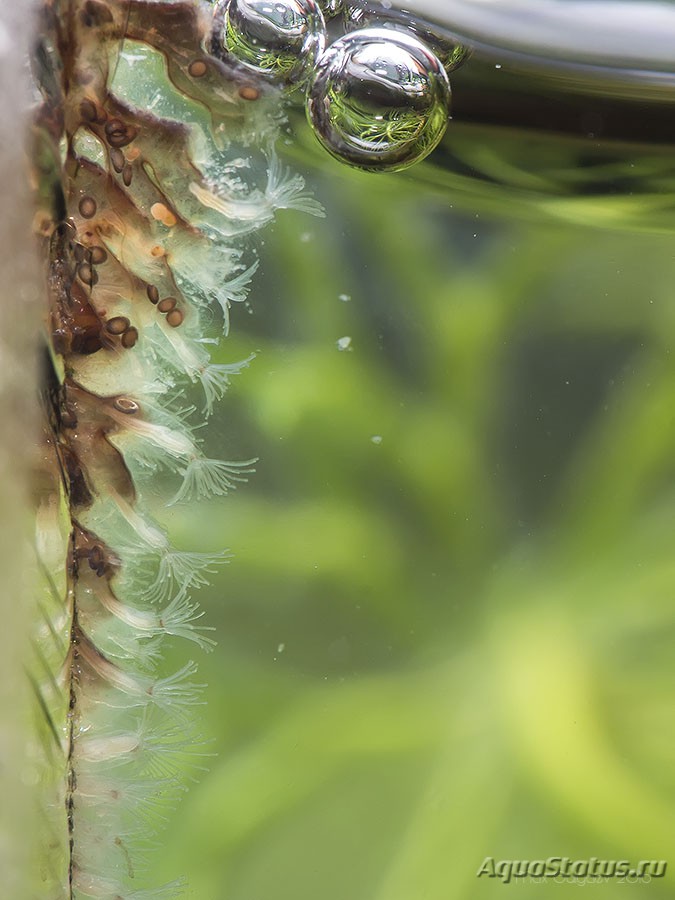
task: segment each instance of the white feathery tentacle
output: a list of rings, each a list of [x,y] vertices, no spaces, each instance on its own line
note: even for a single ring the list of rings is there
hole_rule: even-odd
[[[195,456],[190,459],[185,467],[181,471],[183,482],[177,493],[167,502],[166,506],[171,506],[181,502],[197,499],[207,499],[214,496],[221,496],[236,488],[238,483],[244,483],[248,480],[245,476],[256,472],[253,467],[258,460],[255,458],[239,462],[226,461]]]
[[[204,612],[186,593],[181,591],[171,601],[167,606],[157,612],[152,609],[142,609],[119,601],[112,592],[101,593],[101,601],[105,608],[123,622],[147,637],[166,635],[180,636],[195,642],[203,649],[210,650],[216,642],[201,632],[216,630],[212,627],[202,625],[198,626],[193,623],[203,616]]]
[[[211,415],[214,403],[221,399],[230,384],[230,379],[239,374],[256,358],[257,354],[253,353],[242,361],[226,364],[219,364],[211,363],[203,367],[199,372],[198,376],[203,388],[205,397],[204,411],[207,416]]]
[[[204,454],[198,430],[204,423],[194,407],[179,408],[189,381],[203,392],[203,417],[209,417],[233,379],[252,363],[255,353],[235,363],[212,362],[208,346],[228,335],[233,307],[246,301],[260,262],[240,238],[270,222],[280,208],[322,216],[321,206],[306,193],[304,180],[285,169],[274,149],[284,114],[272,87],[253,81],[246,97],[228,63],[209,58],[208,21],[189,3],[172,4],[181,26],[181,47],[173,49],[162,28],[168,0],[92,3],[88,0],[42,0],[49,10],[44,58],[39,59],[43,105],[36,127],[45,156],[36,167],[50,306],[45,318],[53,327],[46,455],[51,457],[50,536],[39,543],[43,555],[54,542],[59,550],[49,573],[58,610],[35,640],[50,643],[58,674],[35,682],[59,706],[51,729],[66,777],[58,802],[67,870],[48,895],[78,900],[156,900],[180,895],[182,882],[141,890],[135,876],[146,844],[207,753],[189,718],[204,686],[193,682],[197,666],[190,661],[169,675],[162,668],[162,649],[169,637],[180,637],[207,651],[215,645],[192,594],[228,559],[227,551],[193,551],[174,548],[164,525],[152,517],[168,494],[156,472],[167,470],[182,481],[166,506],[223,496],[248,479],[257,460],[216,460]],[[211,113],[189,124],[158,116],[155,111],[180,109],[180,94]],[[150,59],[162,53],[172,81],[163,84]],[[131,37],[148,51],[127,55],[116,43]],[[194,60],[186,64],[186,46],[194,48]]]

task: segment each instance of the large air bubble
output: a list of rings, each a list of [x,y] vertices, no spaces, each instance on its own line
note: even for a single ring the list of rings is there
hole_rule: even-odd
[[[220,51],[232,57],[257,73],[283,84],[294,84],[306,81],[325,46],[326,30],[321,8],[315,0],[220,0],[215,7],[214,16]]]
[[[442,64],[431,50],[417,37],[395,29],[365,28],[342,37],[328,48],[319,61],[307,96],[307,113],[318,139],[333,156],[356,167],[374,171],[395,171],[409,167],[426,157],[440,141],[447,127],[450,105],[450,84]]]

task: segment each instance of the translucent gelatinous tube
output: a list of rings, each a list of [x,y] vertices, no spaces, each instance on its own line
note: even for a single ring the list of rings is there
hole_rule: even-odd
[[[319,205],[305,194],[303,180],[281,166],[273,146],[280,126],[279,91],[250,69],[207,52],[214,43],[212,7],[191,2],[147,2],[143,0],[61,0],[45,4],[34,68],[42,99],[35,125],[36,228],[45,269],[45,435],[40,478],[37,546],[47,600],[35,643],[44,665],[35,685],[56,745],[44,757],[44,769],[62,774],[45,805],[44,855],[52,858],[43,896],[113,898],[175,896],[181,886],[144,887],[134,842],[147,836],[147,810],[170,809],[182,791],[182,776],[204,752],[192,712],[202,689],[192,660],[169,672],[162,665],[161,645],[167,637],[180,637],[207,651],[214,642],[191,595],[227,557],[226,551],[200,552],[174,547],[163,525],[152,518],[146,498],[161,469],[177,475],[177,484],[163,489],[165,503],[192,502],[224,495],[252,475],[255,460],[229,461],[206,457],[196,436],[233,377],[254,360],[212,363],[203,336],[215,320],[228,333],[230,305],[243,300],[259,261],[245,257],[238,239],[271,221],[279,209],[294,207],[321,215]],[[204,415],[179,399],[184,385],[200,381],[204,392]],[[264,191],[241,177],[251,173],[268,176]]]

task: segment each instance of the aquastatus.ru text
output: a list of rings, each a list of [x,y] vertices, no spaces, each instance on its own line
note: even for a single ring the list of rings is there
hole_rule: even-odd
[[[614,879],[621,879],[633,882],[641,880],[645,881],[666,876],[667,860],[642,860],[636,863],[625,860],[606,860],[593,857],[586,859],[573,859],[566,857],[549,857],[545,859],[524,860],[506,859],[496,860],[492,857],[486,857],[478,868],[477,877],[496,878],[507,884],[516,879],[538,879],[570,880],[585,879],[588,884],[595,880]]]

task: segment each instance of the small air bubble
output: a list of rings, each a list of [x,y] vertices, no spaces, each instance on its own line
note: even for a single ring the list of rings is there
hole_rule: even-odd
[[[351,350],[352,337],[348,336],[344,336],[340,338],[336,342],[338,350],[343,351]]]

